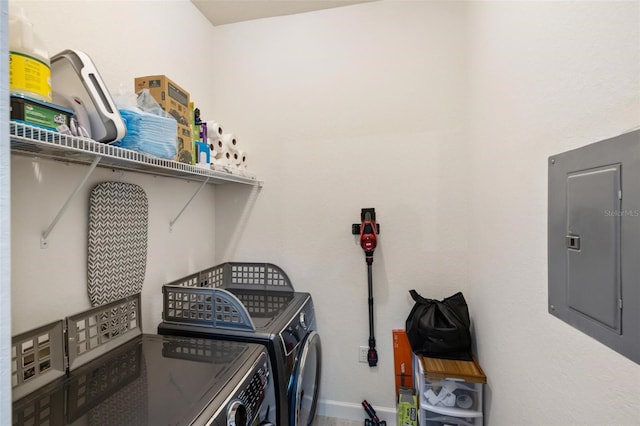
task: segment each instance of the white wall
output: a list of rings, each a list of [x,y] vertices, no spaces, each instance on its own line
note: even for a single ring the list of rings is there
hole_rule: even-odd
[[[366,397],[376,407],[392,407],[390,329],[402,327],[411,303],[405,292],[412,287],[437,298],[461,289],[468,292],[480,360],[488,375],[487,425],[638,425],[640,367],[546,313],[546,159],[549,155],[620,133],[639,124],[638,55],[638,3],[480,2],[470,3],[378,2],[330,11],[230,25],[216,29],[216,110],[251,142],[255,168],[267,182],[248,219],[234,221],[232,240],[218,232],[216,255],[222,260],[264,258],[281,264],[291,275],[297,288],[314,293],[326,358],[322,379],[323,413],[342,412],[357,418],[359,402]],[[366,278],[363,258],[347,227],[357,220],[358,208],[376,206],[382,226],[381,244],[373,264],[380,366],[373,371],[356,361],[356,346],[366,343]],[[218,227],[228,227],[228,219],[241,216],[242,209],[231,206],[247,197],[217,188]]]
[[[86,173],[88,167],[13,156],[11,161],[12,195],[12,333],[15,334],[86,309],[90,306],[86,290],[87,234],[88,195],[92,186],[102,181],[119,179],[140,185],[146,191],[149,203],[148,258],[143,295],[143,330],[155,333],[162,309],[161,284],[210,266],[214,259],[213,188],[210,184],[197,196],[175,225],[171,234],[168,225],[196,190],[200,183],[100,169],[96,170],[51,234],[48,249],[39,249],[39,236],[51,222],[68,196]],[[24,7],[36,30],[47,43],[50,51],[55,53],[67,48],[74,48],[86,52],[96,65],[113,95],[121,86],[132,91],[134,78],[141,75],[165,74],[192,93],[192,97],[204,111],[210,110],[211,79],[209,75],[210,61],[203,53],[203,46],[213,33],[211,25],[189,1],[154,2],[108,2],[12,1],[10,6]],[[210,223],[209,228],[196,230],[195,224]]]
[[[217,260],[262,260],[276,263],[288,272],[296,289],[313,293],[324,354],[321,393],[321,414],[364,418],[361,401],[366,398],[381,414],[395,409],[393,376],[392,329],[402,328],[412,305],[408,290],[414,288],[428,296],[441,298],[467,288],[468,158],[464,124],[467,68],[466,4],[457,2],[378,2],[317,12],[216,27],[214,109],[222,123],[227,123],[251,152],[251,167],[265,183],[247,218],[242,219],[246,196],[231,188],[216,188]],[[363,252],[351,234],[351,224],[359,221],[361,207],[375,207],[382,230],[373,266],[375,329],[380,362],[376,369],[358,362],[358,347],[368,343],[367,271]]]
[[[479,356],[488,378],[487,420],[489,425],[638,425],[640,421],[640,366],[634,363],[547,313],[547,160],[548,156],[622,133],[640,124],[640,11],[638,2],[474,2],[470,12],[470,61],[471,93],[470,150],[471,162],[470,267],[469,274]]]

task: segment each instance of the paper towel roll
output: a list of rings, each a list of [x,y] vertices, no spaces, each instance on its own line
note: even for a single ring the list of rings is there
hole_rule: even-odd
[[[221,137],[223,144],[230,150],[237,149],[237,138],[232,134],[222,134]]]
[[[223,129],[221,125],[219,123],[215,122],[207,122],[208,132],[211,134],[215,134],[219,136],[223,135]]]
[[[221,138],[216,138],[215,144],[216,142],[217,148],[216,150],[218,153],[222,153],[226,148],[225,144],[224,143]]]
[[[229,152],[231,157],[230,158],[230,164],[234,166],[239,167],[242,161],[242,159],[241,155],[237,149],[230,149]]]
[[[239,160],[238,164],[240,168],[246,169],[248,160],[248,153],[242,150],[237,150],[238,156],[239,156]]]
[[[218,135],[213,134],[215,135],[209,135],[208,138],[208,143],[212,158],[213,157],[214,157],[221,153],[223,145],[221,140]]]
[[[215,158],[219,153],[217,150],[217,145],[212,143],[209,143],[208,146],[209,146],[210,154],[211,159]]]
[[[227,167],[233,165],[232,161],[233,159],[232,155],[228,150],[224,149],[220,155],[220,160],[222,165],[227,166]]]
[[[228,165],[228,160],[226,155],[226,151],[218,151],[215,157],[213,157],[212,162],[213,164],[217,165],[224,166]]]

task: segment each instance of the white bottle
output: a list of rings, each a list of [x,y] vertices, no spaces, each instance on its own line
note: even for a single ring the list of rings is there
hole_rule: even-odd
[[[33,26],[26,16],[24,10],[20,8],[20,14],[11,13],[9,17],[9,52],[10,56],[9,69],[10,81],[9,86],[11,94],[17,94],[44,101],[51,102],[51,76],[49,55],[43,42],[33,30]]]

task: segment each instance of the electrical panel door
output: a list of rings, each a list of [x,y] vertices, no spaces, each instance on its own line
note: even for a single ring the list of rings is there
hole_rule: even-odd
[[[567,181],[567,234],[565,238],[567,249],[567,303],[570,308],[615,331],[620,332],[620,235],[620,216],[612,214],[620,210],[620,164],[568,174]]]
[[[550,157],[548,165],[548,296],[550,313],[630,359],[640,364],[640,130],[631,132]]]

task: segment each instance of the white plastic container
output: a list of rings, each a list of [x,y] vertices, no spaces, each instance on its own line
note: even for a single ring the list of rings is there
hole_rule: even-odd
[[[9,85],[10,93],[20,95],[47,102],[52,102],[50,59],[45,45],[35,32],[23,9],[18,13],[11,13],[9,17],[9,53],[10,57],[9,68],[10,81]]]
[[[484,422],[483,415],[483,386],[486,381],[486,377],[474,359],[475,370],[468,367],[462,370],[458,364],[458,371],[445,371],[445,367],[437,371],[425,371],[421,356],[413,355],[413,361],[414,381],[419,398],[420,412],[419,417],[421,426],[483,426]],[[450,364],[458,361],[442,360]],[[459,363],[470,364],[471,362],[463,361]]]

